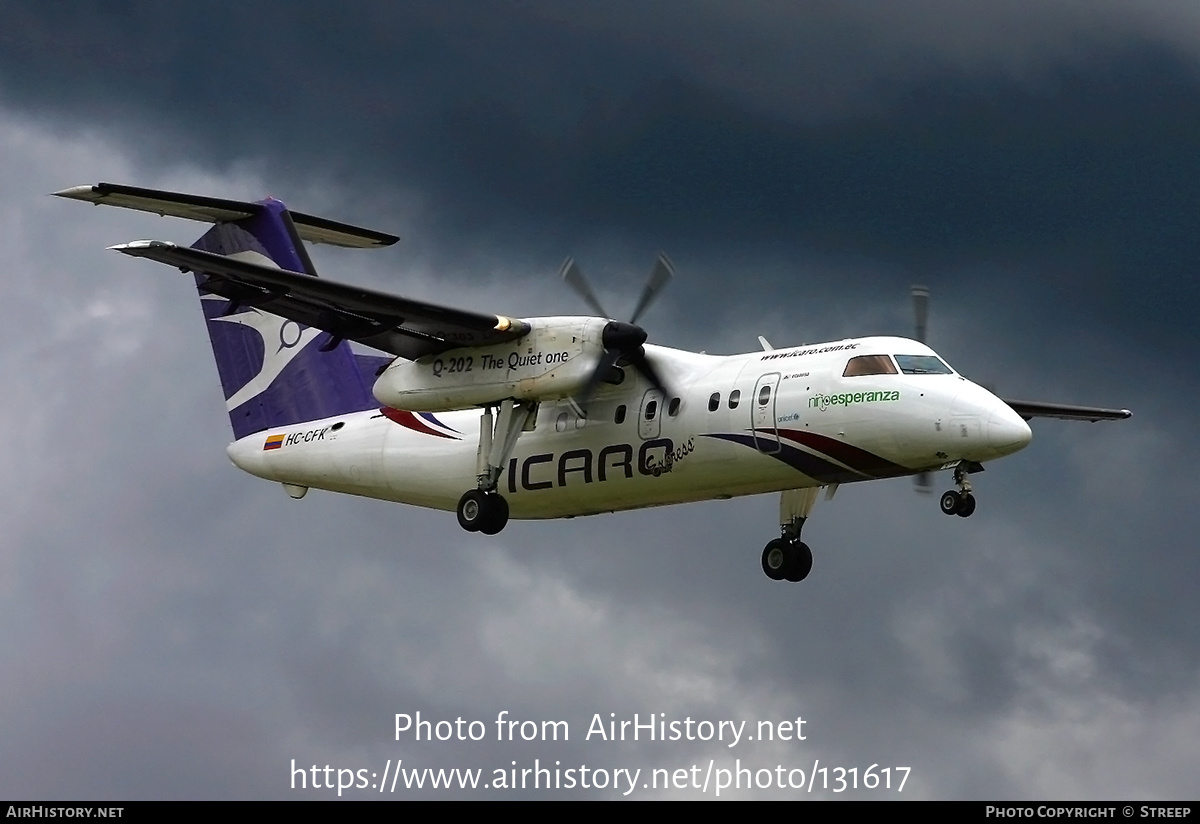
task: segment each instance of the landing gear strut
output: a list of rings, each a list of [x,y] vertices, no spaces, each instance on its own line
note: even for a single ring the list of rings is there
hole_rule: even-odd
[[[976,510],[976,504],[968,477],[968,472],[982,470],[981,466],[975,465],[973,466],[964,460],[954,468],[954,481],[959,489],[948,491],[941,496],[940,503],[940,510],[947,515],[956,515],[960,517],[968,517]]]
[[[500,403],[494,426],[492,407],[486,408],[480,420],[480,435],[477,453],[477,488],[464,493],[457,504],[457,516],[460,526],[467,531],[493,535],[499,533],[507,523],[509,515],[509,504],[496,490],[504,466],[508,463],[521,432],[533,430],[536,420],[537,404],[508,399]]]

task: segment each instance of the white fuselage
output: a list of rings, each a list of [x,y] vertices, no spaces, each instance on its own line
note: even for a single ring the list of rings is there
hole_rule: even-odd
[[[844,376],[849,358],[865,355],[934,356],[926,345],[902,338],[870,337],[724,357],[646,346],[647,354],[672,392],[665,397],[630,370],[621,385],[600,384],[584,419],[571,399],[541,402],[533,430],[522,433],[498,483],[514,518],[554,518],[906,475],[965,461],[984,461],[1011,454],[1030,442],[1030,427],[999,398],[957,374],[896,373]],[[235,465],[257,476],[298,487],[312,487],[453,511],[461,496],[476,483],[481,411],[477,409],[431,413],[388,410],[355,413],[256,433],[232,443],[227,450]]]

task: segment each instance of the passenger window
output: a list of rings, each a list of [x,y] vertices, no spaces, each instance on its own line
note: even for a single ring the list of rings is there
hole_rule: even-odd
[[[738,407],[740,400],[740,390],[733,390],[729,396],[728,404],[730,409],[735,409]]]
[[[771,387],[768,385],[764,385],[760,390],[758,397],[758,405],[765,406],[769,402],[771,393]]]
[[[897,374],[897,370],[888,355],[865,355],[852,358],[848,361],[842,377],[848,377],[883,374]]]
[[[652,421],[656,417],[658,402],[655,400],[651,400],[646,404],[645,411],[645,419],[648,421]]]
[[[675,417],[678,413],[680,407],[681,401],[680,397],[675,397],[670,401],[668,409],[668,415],[671,417]]]
[[[625,421],[626,415],[626,406],[622,404],[616,407],[614,420],[616,424],[621,424]]]
[[[708,408],[710,412],[716,411],[720,403],[720,392],[715,392],[709,397]]]
[[[556,432],[564,432],[567,427],[567,422],[568,416],[566,412],[561,412],[556,419]]]

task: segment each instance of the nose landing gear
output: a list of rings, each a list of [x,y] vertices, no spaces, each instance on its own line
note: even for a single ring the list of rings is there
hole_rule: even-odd
[[[975,511],[976,501],[971,493],[962,493],[952,490],[944,493],[940,500],[940,507],[942,512],[947,515],[957,515],[961,517],[968,517]]]
[[[940,497],[940,510],[947,515],[956,515],[960,517],[969,517],[976,510],[976,503],[968,477],[969,472],[982,471],[983,467],[977,463],[962,461],[954,468],[954,480],[959,490],[949,490]]]

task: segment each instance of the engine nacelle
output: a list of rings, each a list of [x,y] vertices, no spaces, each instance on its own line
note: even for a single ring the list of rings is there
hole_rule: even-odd
[[[595,369],[603,351],[602,333],[607,321],[589,317],[551,317],[526,319],[531,331],[518,340],[489,346],[459,348],[411,361],[396,360],[379,377],[373,387],[373,395],[382,404],[401,410],[437,412],[481,406],[507,398],[522,400],[552,400],[570,396],[582,390]]]

